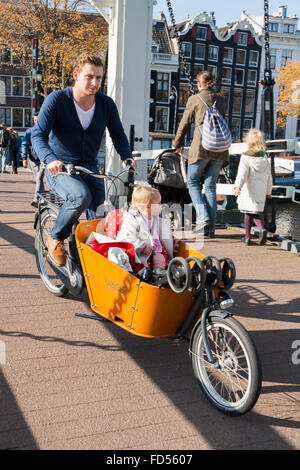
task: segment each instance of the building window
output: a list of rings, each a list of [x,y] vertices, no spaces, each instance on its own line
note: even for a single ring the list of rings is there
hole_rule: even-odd
[[[192,44],[190,43],[184,42],[180,43],[182,44],[182,48],[184,56],[184,57],[188,58],[192,58],[191,57]]]
[[[222,83],[231,85],[232,69],[228,67],[223,67],[222,70]]]
[[[233,141],[237,141],[240,140],[241,132],[241,120],[236,118],[235,118],[233,119],[232,120],[231,129]]]
[[[249,55],[249,63],[248,65],[253,67],[257,67],[258,65],[258,61],[259,55],[258,51],[250,50]]]
[[[246,90],[245,107],[245,114],[248,115],[252,115],[254,114],[255,96],[255,90],[249,89]]]
[[[283,27],[283,32],[286,33],[294,34],[294,25],[288,24],[284,24]]]
[[[11,50],[8,48],[4,48],[4,49],[0,51],[0,62],[6,64],[10,64],[11,62]]]
[[[234,49],[225,47],[223,53],[223,62],[227,64],[232,64],[233,58],[233,50]]]
[[[253,124],[253,123],[252,119],[245,119],[244,122],[244,131],[248,131],[252,128]]]
[[[23,127],[23,108],[13,108],[13,121],[12,126],[15,127]]]
[[[242,69],[235,69],[235,75],[234,84],[237,85],[243,85],[244,81],[244,70]]]
[[[208,60],[215,61],[219,60],[218,59],[218,53],[219,49],[218,46],[214,46],[210,45],[208,51]]]
[[[187,101],[190,95],[189,94],[189,87],[187,86],[181,86],[179,90],[178,102],[178,106],[181,107],[185,107]]]
[[[24,109],[24,127],[28,127],[27,128],[32,126],[32,117],[31,119],[32,114],[32,110],[30,109]]]
[[[269,31],[272,32],[278,32],[278,23],[271,23],[273,22],[269,23]]]
[[[234,90],[233,99],[233,104],[232,113],[234,114],[241,115],[242,107],[242,98],[243,90],[239,88],[235,88]]]
[[[206,46],[205,45],[200,43],[196,43],[195,46],[195,59],[198,59],[205,60],[205,50]]]
[[[156,107],[155,126],[155,130],[158,131],[167,132],[168,130],[168,116],[169,110],[168,108],[160,107]]]
[[[204,68],[203,64],[194,64],[193,72],[194,78],[194,79],[198,79],[197,78],[198,73],[202,72]]]
[[[23,96],[23,77],[13,77],[12,80],[12,95],[15,96]]]
[[[240,32],[238,32],[238,44],[241,45],[247,46],[248,42],[248,33]]]
[[[24,80],[24,96],[31,96],[31,84],[30,79],[29,77],[25,77]]]
[[[281,66],[285,66],[288,60],[292,60],[292,56],[293,52],[292,50],[282,50],[282,57]]]
[[[255,70],[248,70],[247,85],[248,86],[256,86],[257,84],[257,71]]]
[[[215,66],[208,65],[207,68],[207,70],[211,72],[212,73],[213,81],[216,81],[217,77],[217,67]]]
[[[204,27],[197,27],[196,34],[196,39],[206,40],[204,39],[206,39],[206,28]]]
[[[230,94],[230,88],[228,87],[222,87],[221,91],[221,95],[225,101],[226,103],[226,114],[229,114],[229,110]]]
[[[11,77],[9,76],[0,76],[0,96],[11,96]]]
[[[272,70],[276,69],[276,53],[277,53],[276,49],[271,49],[269,50],[270,58],[270,67]]]
[[[247,51],[238,49],[236,55],[236,64],[241,65],[245,65],[246,59],[246,52]]]
[[[8,127],[11,126],[11,108],[0,108],[0,120],[1,124],[3,121]]]
[[[161,102],[168,102],[169,100],[169,73],[163,73],[159,72],[157,73],[156,94],[156,101]]]
[[[185,67],[182,61],[180,64],[180,77],[184,78],[182,79],[187,79],[185,72]],[[191,66],[192,65],[188,62],[185,63],[189,74],[190,74]]]

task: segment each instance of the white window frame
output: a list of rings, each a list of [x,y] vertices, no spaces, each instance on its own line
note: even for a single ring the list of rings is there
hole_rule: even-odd
[[[246,32],[238,32],[238,45],[247,46],[248,44],[248,33]],[[246,42],[242,41],[241,42],[241,38],[245,38],[246,36]]]
[[[256,67],[258,66],[259,56],[259,52],[255,50],[250,50],[249,53],[249,57],[248,66]],[[254,63],[253,59],[251,62],[251,54],[256,54],[256,60]]]
[[[250,130],[253,126],[253,119],[249,118],[245,118],[244,120],[244,124],[243,128],[245,132],[246,131]],[[245,127],[245,123],[246,121],[250,121],[250,127]]]
[[[229,114],[230,104],[230,94],[231,88],[226,86],[222,86],[221,91],[225,91],[225,92],[227,91],[228,96],[227,107],[226,114]],[[223,99],[225,99],[224,96]]]
[[[236,138],[236,136],[233,136],[234,140],[235,138],[240,139],[241,129],[241,119],[239,118],[232,118],[232,131],[233,129],[233,123],[234,121],[238,121],[239,123],[239,134]]]
[[[216,62],[218,61],[219,53],[219,47],[215,45],[209,45],[208,52],[208,60],[211,61]],[[215,50],[217,51],[216,58],[214,58],[210,57],[210,51],[213,51],[211,50]]]
[[[12,84],[12,91],[11,89],[12,93],[11,96],[14,97],[24,97],[24,81],[23,76],[17,76],[13,75],[12,77],[12,81],[11,86]],[[22,81],[22,93],[21,95],[17,95],[13,93],[14,91],[14,81],[15,77],[17,79],[21,79]]]
[[[235,71],[234,81],[234,85],[241,86],[245,85],[244,84],[245,76],[245,71],[244,69],[236,68]],[[241,71],[243,75],[242,83],[238,83],[236,80],[236,73],[237,71]]]
[[[185,45],[189,45],[190,47],[190,55],[186,55],[185,52],[186,51],[182,51],[184,52],[184,57],[187,58],[191,58],[192,54],[192,43],[190,42],[182,42],[182,46]]]
[[[169,107],[163,106],[156,106],[155,109],[155,131],[158,132],[168,132],[169,126]],[[157,113],[158,109],[166,109],[167,111],[167,118],[166,129],[161,129],[157,128]]]
[[[206,47],[205,44],[200,43],[196,43],[195,46],[195,55],[194,59],[197,60],[205,60],[206,51]],[[204,50],[204,52],[203,57],[199,56],[196,55],[197,47],[198,46],[203,46],[200,48]]]
[[[245,100],[244,113],[245,117],[252,116],[254,115],[255,109],[255,90],[251,88],[247,89],[246,88],[245,96]],[[253,95],[253,104],[252,108],[253,108],[251,112],[247,112],[246,110],[247,102],[247,95],[251,92]]]
[[[232,68],[230,67],[222,67],[222,84],[229,85],[231,85],[232,79]],[[223,71],[225,71],[226,70],[230,70],[230,78],[224,77]]]
[[[237,49],[236,58],[236,65],[240,65],[245,66],[246,62],[246,50],[244,49]],[[244,62],[237,62],[238,52],[240,52],[244,53]]]
[[[170,81],[171,79],[170,74],[171,76],[170,72],[162,71],[161,70],[157,72],[156,81],[156,93],[157,95],[157,91],[166,91],[164,90],[158,90],[157,85],[158,85],[158,81],[161,81],[158,79],[158,75],[159,73],[163,75],[166,74],[168,75],[168,92],[168,96],[166,101],[161,101],[156,99],[156,102],[159,103],[168,103],[170,102],[169,97],[170,99]],[[167,80],[164,80],[162,77],[162,83],[166,82]]]
[[[24,128],[24,108],[22,107],[12,107],[11,115],[12,127],[15,128]],[[13,120],[14,118],[14,112],[15,108],[17,110],[22,110],[22,124],[21,126],[17,126],[14,122]]]
[[[292,34],[296,33],[295,32],[295,26],[291,24],[285,23],[283,25],[283,33]],[[285,30],[286,28],[287,30],[287,31]],[[292,31],[289,30],[292,29]]]
[[[247,78],[247,86],[252,87],[256,87],[257,85],[257,70],[248,69]],[[255,73],[255,80],[249,80],[249,77],[250,73]]]
[[[207,29],[206,27],[198,26],[197,25],[196,40],[202,40],[206,41],[207,33]],[[206,37],[202,38],[198,37],[198,30],[205,30],[205,34],[204,36]]]
[[[7,96],[11,97],[12,95],[12,77],[9,75],[0,75],[0,77],[9,78],[10,80],[10,94],[6,94],[6,89],[4,94],[1,93],[1,86],[0,89],[0,95],[1,97],[6,96]]]
[[[269,25],[269,32],[278,32],[278,23],[272,22],[270,22]],[[276,28],[273,27],[276,26]]]
[[[241,116],[243,104],[243,90],[240,88],[234,88],[233,92],[232,109],[232,115],[237,116]],[[235,99],[235,91],[238,90],[241,92],[240,97],[240,107],[239,111],[235,111],[234,109]]]
[[[10,118],[10,122],[7,121],[7,118],[3,119],[3,120],[6,124],[8,127],[12,127],[12,109],[13,108],[4,106],[0,108],[1,109],[5,109],[9,110]],[[1,121],[2,123],[2,118]]]
[[[225,51],[225,49],[229,51],[231,51],[231,59],[229,59],[224,57],[224,52],[223,54],[223,63],[226,64],[232,64],[233,62],[233,48],[228,47],[224,47],[224,51]]]

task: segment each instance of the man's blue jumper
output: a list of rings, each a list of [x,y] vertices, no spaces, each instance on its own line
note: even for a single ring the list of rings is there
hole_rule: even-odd
[[[116,105],[111,98],[98,91],[95,96],[95,108],[93,118],[88,128],[84,130],[79,120],[73,99],[72,87],[53,92],[46,98],[39,113],[38,118],[31,135],[32,144],[41,161],[46,165],[55,160],[59,160],[65,163],[72,163],[83,166],[85,165],[94,166],[97,162],[97,156],[105,129],[107,127],[115,148],[123,161],[127,158],[131,158],[129,143],[123,128]]]

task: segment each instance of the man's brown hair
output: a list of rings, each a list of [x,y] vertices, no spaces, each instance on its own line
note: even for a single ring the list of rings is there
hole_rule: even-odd
[[[103,67],[104,69],[104,65],[101,58],[97,55],[93,53],[87,52],[82,52],[76,59],[73,65],[73,70],[79,72],[81,71],[85,64],[91,64],[99,67]]]

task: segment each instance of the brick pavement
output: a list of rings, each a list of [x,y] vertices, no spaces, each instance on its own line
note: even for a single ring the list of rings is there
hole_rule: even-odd
[[[85,293],[80,299],[54,297],[45,290],[37,273],[33,249],[33,223],[34,211],[30,205],[34,187],[32,175],[25,170],[16,175],[0,175],[0,339],[5,346],[6,360],[0,367],[0,449],[189,449],[300,449],[299,423],[300,419],[300,365],[292,364],[292,343],[300,339],[299,316],[300,309],[299,290],[300,273],[298,257],[268,242],[267,246],[244,246],[239,242],[240,234],[218,229],[218,237],[205,242],[203,252],[217,257],[228,256],[234,260],[237,270],[237,281],[232,291],[235,302],[233,310],[252,335],[261,356],[263,371],[263,386],[261,395],[254,409],[246,415],[238,418],[230,418],[221,414],[209,405],[195,381],[185,342],[169,339],[144,339],[131,335],[112,324],[75,317],[74,312],[90,314],[89,303]]]

